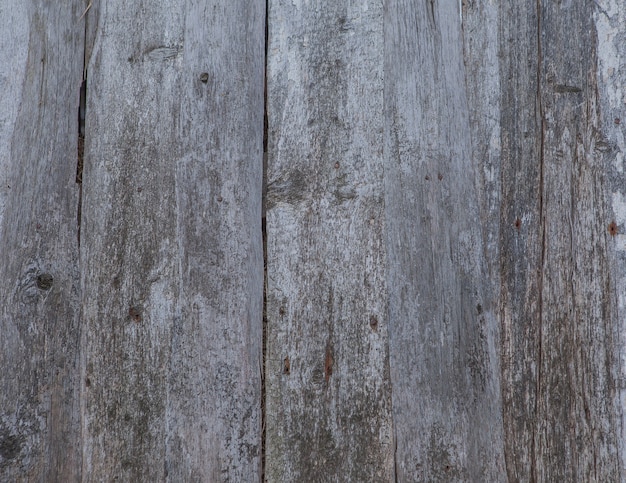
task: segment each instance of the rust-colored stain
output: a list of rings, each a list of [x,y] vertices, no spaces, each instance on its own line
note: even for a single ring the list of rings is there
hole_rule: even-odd
[[[376,316],[375,315],[371,315],[370,318],[370,326],[372,331],[377,332],[378,324],[378,320]]]
[[[325,360],[325,379],[327,383],[328,383],[333,371],[333,364],[334,362],[331,349],[330,347],[327,347],[326,351]]]
[[[609,234],[612,236],[614,236],[618,234],[618,228],[616,223],[614,222],[616,221],[612,221],[609,225],[608,228]]]
[[[519,230],[521,226],[521,220],[518,218],[517,218],[514,223],[515,227]]]
[[[291,374],[290,373],[290,360],[288,356],[284,358],[283,365],[283,373],[287,375]]]

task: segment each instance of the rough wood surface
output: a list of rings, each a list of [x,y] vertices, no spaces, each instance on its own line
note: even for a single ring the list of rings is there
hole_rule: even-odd
[[[502,479],[504,464],[501,421],[496,320],[486,275],[476,178],[471,159],[472,144],[466,88],[460,13],[457,2],[416,2],[401,1],[388,4],[385,14],[385,205],[388,264],[390,361],[393,395],[397,481],[497,481]]]
[[[448,0],[334,2],[269,0],[266,38],[266,2],[241,0],[25,1],[4,0],[0,6],[0,481],[261,481],[279,481],[622,481],[626,474],[626,188],[624,177],[626,8],[621,0],[512,2]],[[83,189],[76,183],[79,91],[84,71],[88,76]],[[262,367],[263,311],[262,182],[266,180],[266,348]],[[264,45],[267,40],[266,165],[264,172]]]
[[[617,440],[621,480],[626,477],[626,358],[626,299],[625,295],[626,291],[626,181],[624,175],[624,165],[626,150],[625,98],[626,71],[623,67],[624,49],[626,45],[626,9],[620,0],[598,0],[594,12],[597,53],[597,80],[599,116],[597,120],[598,137],[595,142],[595,153],[599,160],[603,160],[602,169],[604,173],[604,189],[614,216],[606,229],[612,228],[607,246],[611,269],[610,274],[612,278],[609,292],[613,313],[614,357],[611,369],[615,373],[616,382],[615,401],[617,417],[614,423]],[[605,217],[610,212],[605,211]]]
[[[268,287],[267,292],[268,341],[267,346],[267,451],[266,474],[268,481],[391,481],[393,477],[393,450],[387,339],[387,302],[386,295],[383,209],[382,28],[382,2],[368,1],[353,4],[272,0],[269,6],[268,85],[267,252]]]
[[[599,121],[595,31],[588,6],[566,2],[540,2],[521,11],[517,6],[502,4],[502,43],[502,177],[501,256],[502,278],[503,376],[502,380],[508,478],[512,481],[619,481],[616,433],[614,336],[616,320],[615,302],[608,256],[611,221],[605,193],[606,157],[602,154],[605,136]]]
[[[255,481],[261,477],[261,337],[263,270],[261,231],[261,184],[262,180],[264,7],[257,1],[173,2],[156,0],[144,3],[113,1],[102,4],[98,13],[95,41],[88,68],[86,144],[81,250],[83,302],[83,467],[86,480],[161,481]]]
[[[0,481],[77,481],[80,477],[79,415],[77,381],[79,320],[77,218],[78,187],[75,182],[77,157],[78,101],[83,59],[82,51],[84,28],[78,21],[80,2],[2,1],[0,8],[0,152]]]

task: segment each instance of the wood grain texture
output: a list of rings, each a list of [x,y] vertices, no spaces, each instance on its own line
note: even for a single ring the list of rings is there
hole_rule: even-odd
[[[606,158],[601,154],[604,137],[599,118],[595,32],[588,6],[566,2],[541,2],[521,10],[515,4],[502,4],[503,63],[501,68],[503,113],[502,118],[503,183],[501,237],[503,353],[503,394],[508,478],[512,481],[620,481],[616,432],[614,335],[616,316],[608,254],[610,216],[605,191]]]
[[[607,243],[607,250],[612,284],[607,295],[611,298],[615,351],[612,367],[616,380],[615,402],[617,417],[614,428],[616,432],[621,480],[625,478],[626,470],[626,357],[626,297],[622,294],[626,293],[626,180],[624,176],[624,163],[626,151],[625,97],[626,70],[622,68],[626,38],[626,10],[622,2],[611,0],[602,0],[596,3],[594,14],[597,54],[598,124],[594,147],[596,156],[604,174],[604,189],[610,209],[605,212],[605,216],[612,211],[612,219],[606,228],[615,227]]]
[[[497,344],[497,327],[484,253],[476,175],[472,161],[472,142],[458,1],[400,1],[387,3],[385,14],[385,205],[388,264],[390,360],[393,392],[393,409],[396,444],[396,481],[502,481],[504,472]]]
[[[534,481],[622,481],[626,476],[626,188],[624,178],[626,9],[621,0],[512,2],[439,0],[338,2],[269,0],[266,38],[266,2],[237,0],[157,0],[92,2],[79,1],[4,0],[0,6],[0,481]],[[85,159],[82,194],[76,182],[79,90],[84,72],[88,76]],[[266,348],[263,368],[263,297],[262,184],[266,181]]]
[[[156,0],[142,3],[112,1],[100,6],[93,49],[88,70],[88,110],[81,251],[83,300],[83,433],[84,441],[83,464],[86,480],[162,481],[255,481],[261,477],[261,340],[263,265],[261,230],[261,186],[262,182],[264,5],[240,1],[174,2]]]
[[[84,26],[78,22],[80,2],[7,1],[0,4],[0,90],[0,317],[0,481],[78,481],[80,477],[80,454],[78,396],[78,363],[79,321],[77,211],[78,187],[75,182],[77,158],[78,102],[83,57],[82,52]]]
[[[267,248],[267,430],[266,478],[270,481],[391,481],[393,477],[393,455],[388,357],[383,205],[382,32],[382,2],[339,3],[271,0],[269,4],[268,83]]]
[[[488,271],[491,300],[486,300],[487,311],[497,318],[497,299],[500,287],[499,278],[500,274],[499,251],[500,226],[499,221],[502,181],[501,176],[501,122],[502,108],[500,92],[501,81],[499,67],[499,57],[500,41],[503,36],[499,29],[493,27],[499,23],[499,6],[494,2],[477,2],[463,1],[461,12],[466,94],[469,123],[473,174],[477,178],[478,199],[480,214],[480,222],[484,244],[484,256]],[[493,324],[492,329],[498,330],[497,324]],[[499,336],[495,335],[493,341],[499,340]]]

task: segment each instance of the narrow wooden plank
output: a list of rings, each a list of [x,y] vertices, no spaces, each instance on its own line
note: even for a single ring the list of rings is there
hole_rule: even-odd
[[[497,317],[497,298],[499,291],[500,262],[499,264],[501,176],[501,137],[500,120],[502,109],[500,90],[501,83],[499,58],[500,42],[503,37],[499,29],[493,27],[499,23],[499,5],[491,2],[472,2],[462,1],[461,20],[466,90],[471,146],[472,164],[477,179],[480,220],[484,243],[484,255],[488,270],[488,279],[491,284],[490,292],[492,297],[491,303],[486,311]],[[500,324],[493,324],[491,329],[497,332]],[[493,340],[500,339],[497,334]]]
[[[470,121],[459,1],[390,1],[385,10],[385,209],[387,231],[390,357],[396,449],[396,481],[503,481],[504,471],[495,308],[487,277],[477,189],[478,178],[473,165]]]
[[[268,481],[391,481],[393,477],[393,454],[388,356],[383,206],[382,27],[382,3],[370,1],[356,3],[272,0],[269,6],[268,97],[267,240],[267,408],[266,477]]]
[[[502,104],[506,111],[501,121],[502,138],[502,175],[501,222],[501,248],[500,257],[502,284],[501,296],[502,340],[502,377],[507,474],[509,479],[529,481],[537,476],[533,471],[536,400],[539,353],[540,288],[542,243],[540,213],[541,171],[540,167],[541,139],[540,115],[537,106],[538,82],[538,26],[536,4],[528,4],[523,10],[509,2],[501,6],[502,49],[507,54],[501,56]]]
[[[260,479],[261,421],[261,364],[263,265],[261,231],[261,186],[262,182],[264,5],[240,1],[182,2],[154,0],[143,3],[112,1],[100,7],[92,56],[89,63],[82,241],[84,316],[83,467],[88,480],[153,481],[255,481]]]
[[[78,396],[78,366],[79,320],[77,214],[78,186],[76,182],[78,119],[78,97],[82,71],[84,26],[78,19],[81,2],[3,1],[0,5],[0,91],[0,335],[0,481],[78,481],[80,477],[80,456]]]
[[[512,480],[553,481],[620,481],[616,433],[614,360],[615,303],[607,253],[612,219],[606,203],[604,175],[607,159],[602,153],[604,138],[598,112],[598,85],[594,24],[587,5],[573,3],[539,2],[535,5],[502,4],[503,32],[508,41],[503,43],[503,105],[509,108],[502,116],[503,188],[502,242],[503,377],[508,477]]]
[[[613,368],[616,379],[615,403],[617,418],[614,428],[616,432],[621,480],[626,476],[626,299],[623,295],[626,291],[626,182],[624,176],[624,163],[626,151],[626,116],[624,112],[625,100],[623,87],[626,83],[626,71],[621,67],[626,45],[626,10],[622,2],[615,0],[597,0],[594,12],[594,22],[597,50],[598,126],[597,137],[595,141],[595,153],[604,173],[604,191],[607,195],[610,209],[604,212],[606,217],[612,208],[613,216],[607,228],[613,226],[607,246],[609,258],[610,275],[612,284],[609,293],[614,310],[610,313],[612,317],[615,349],[613,364]]]

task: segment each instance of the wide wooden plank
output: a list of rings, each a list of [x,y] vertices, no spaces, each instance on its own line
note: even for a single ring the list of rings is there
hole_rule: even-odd
[[[79,20],[81,2],[7,1],[0,3],[0,130],[0,481],[77,481],[80,477],[80,455],[78,397],[78,359],[79,325],[77,213],[78,187],[76,180],[78,125],[78,102],[82,71],[84,25]]]
[[[380,2],[338,2],[270,0],[269,5],[268,85],[267,249],[267,409],[266,478],[270,481],[391,481],[393,477],[393,451],[388,356],[383,204],[382,6]]]
[[[503,5],[501,13],[505,35],[502,77],[510,80],[503,85],[503,104],[510,107],[502,116],[503,188],[502,209],[502,254],[503,378],[508,476],[512,480],[555,481],[619,481],[617,452],[614,365],[615,302],[607,246],[614,230],[606,200],[604,174],[608,159],[602,152],[606,144],[599,117],[595,29],[587,7],[580,4],[543,3],[520,10],[517,5]]]
[[[483,233],[479,198],[476,187],[482,185],[472,161],[473,142],[470,136],[478,131],[470,127],[468,85],[465,76],[460,2],[450,1],[390,1],[385,10],[385,205],[388,265],[390,363],[393,392],[393,410],[396,444],[396,481],[502,481],[504,476],[496,310],[484,256]]]
[[[83,466],[87,480],[154,481],[257,481],[261,475],[261,360],[263,265],[261,227],[263,123],[264,8],[262,2],[153,0],[145,2],[112,1],[102,5],[96,18],[95,42],[88,69],[86,147],[81,247],[84,327]]]

